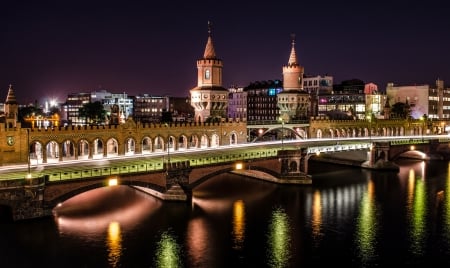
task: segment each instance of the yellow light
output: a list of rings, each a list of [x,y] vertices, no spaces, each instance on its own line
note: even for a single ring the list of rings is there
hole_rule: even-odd
[[[117,178],[113,178],[115,179],[109,179],[108,184],[108,186],[113,186],[118,185],[118,181]]]
[[[317,156],[320,155],[320,151],[317,151],[316,154]]]
[[[411,150],[415,150],[415,146],[411,146],[410,149]]]
[[[239,170],[243,169],[243,164],[241,163],[237,163],[236,165],[236,169]]]

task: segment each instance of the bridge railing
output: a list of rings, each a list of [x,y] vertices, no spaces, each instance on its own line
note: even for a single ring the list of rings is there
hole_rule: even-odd
[[[109,167],[93,168],[81,170],[61,172],[56,172],[48,174],[49,181],[57,181],[88,178],[112,175],[129,174],[164,170],[164,165],[163,160],[159,162],[154,162],[143,164],[136,164],[132,163],[128,165],[115,166]],[[237,153],[231,154],[215,155],[200,157],[189,160],[192,167],[225,163],[242,160],[248,160],[262,158],[276,157],[278,153],[278,149],[260,149],[256,150],[251,150],[247,152]]]

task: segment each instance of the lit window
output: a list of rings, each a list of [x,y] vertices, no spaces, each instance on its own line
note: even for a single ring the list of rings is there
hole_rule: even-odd
[[[208,68],[205,72],[205,79],[209,80],[210,78],[210,71]]]

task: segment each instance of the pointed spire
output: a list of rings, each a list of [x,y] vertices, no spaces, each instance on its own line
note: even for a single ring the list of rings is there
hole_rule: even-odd
[[[290,55],[289,59],[288,66],[298,65],[297,58],[295,50],[295,34],[291,34],[292,42],[292,46]]]
[[[211,24],[209,20],[208,23],[208,38],[207,43],[205,49],[203,58],[206,59],[215,59],[216,57],[215,50],[212,42],[211,31]]]
[[[7,96],[5,103],[6,104],[17,104],[17,101],[15,96],[14,91],[12,88],[12,86],[10,83]]]

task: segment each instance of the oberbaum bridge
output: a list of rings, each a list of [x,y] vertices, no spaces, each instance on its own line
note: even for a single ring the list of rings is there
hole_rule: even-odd
[[[0,174],[5,172],[8,177],[0,179],[0,211],[14,221],[50,216],[57,205],[78,194],[100,187],[112,185],[128,185],[164,200],[191,202],[193,188],[221,173],[230,172],[282,184],[313,184],[312,178],[308,173],[308,160],[326,155],[343,153],[353,150],[365,151],[367,156],[360,164],[361,168],[399,170],[393,161],[401,155],[410,151],[419,151],[429,156],[438,156],[442,159],[448,159],[450,138],[445,131],[448,122],[440,120],[334,120],[318,117],[303,123],[282,123],[253,125],[233,120],[212,123],[178,122],[166,124],[147,124],[137,123],[130,119],[119,125],[89,126],[61,126],[49,128],[22,128],[20,123],[0,123]],[[50,168],[31,172],[30,165],[51,167],[56,166],[69,166],[65,171],[52,172]],[[16,166],[29,171],[18,177],[8,170]],[[108,159],[99,166],[78,165],[79,162],[90,163],[98,159]],[[142,159],[139,163],[131,161],[115,164],[114,159]],[[189,160],[172,161],[177,153],[182,154]],[[250,133],[256,133],[258,138],[249,141]]]

